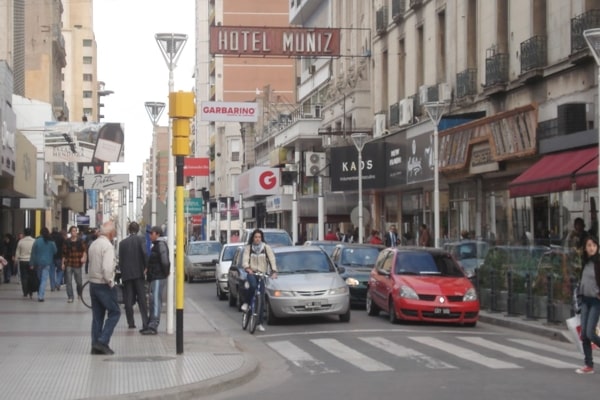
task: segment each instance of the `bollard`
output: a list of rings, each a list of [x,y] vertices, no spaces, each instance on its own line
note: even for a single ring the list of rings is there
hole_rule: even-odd
[[[493,268],[490,271],[490,311],[493,311],[492,312],[497,310],[497,297],[495,281],[495,272]]]
[[[575,292],[577,287],[577,280],[574,276],[570,276],[570,285],[571,301],[570,316],[572,317],[576,315],[576,310],[578,307],[578,303],[577,305],[578,300],[577,295]]]
[[[552,283],[553,279],[552,274],[549,273],[547,276],[547,323],[554,322],[554,314],[553,293],[553,287]]]
[[[512,270],[508,270],[507,273],[507,315],[514,315],[513,308],[513,274]]]
[[[531,320],[535,319],[534,314],[532,286],[531,274],[528,272],[525,277],[526,283],[526,319],[531,319]]]

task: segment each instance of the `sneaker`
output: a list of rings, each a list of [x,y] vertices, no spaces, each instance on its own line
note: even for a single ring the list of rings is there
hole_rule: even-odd
[[[261,324],[260,323],[257,327],[257,330],[261,332],[265,332],[266,331],[265,327]]]
[[[243,303],[241,307],[241,311],[243,312],[247,312],[248,308],[248,304],[247,303]]]
[[[577,369],[574,371],[578,374],[593,374],[594,372],[594,371],[593,367],[587,366],[587,365],[585,366]]]
[[[66,301],[69,303],[73,303],[73,299],[71,298],[70,298]]]

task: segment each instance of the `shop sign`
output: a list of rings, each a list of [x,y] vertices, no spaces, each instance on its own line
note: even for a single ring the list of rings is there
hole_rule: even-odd
[[[490,146],[488,142],[484,143],[480,143],[472,146],[471,153],[469,173],[472,174],[478,174],[497,171],[499,170],[499,163],[493,160],[492,158]]]

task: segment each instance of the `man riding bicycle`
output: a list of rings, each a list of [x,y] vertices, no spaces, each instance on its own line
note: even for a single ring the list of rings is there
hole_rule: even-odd
[[[246,292],[246,299],[242,307],[242,311],[246,312],[257,288],[258,282],[255,272],[259,272],[266,274],[270,267],[271,273],[271,279],[277,279],[277,269],[275,257],[271,247],[264,242],[264,236],[262,230],[256,228],[250,236],[248,244],[245,247],[242,261],[242,265],[247,274],[247,281],[249,286]],[[264,302],[262,302],[258,314],[259,316],[257,329],[262,332],[266,331],[263,325]]]

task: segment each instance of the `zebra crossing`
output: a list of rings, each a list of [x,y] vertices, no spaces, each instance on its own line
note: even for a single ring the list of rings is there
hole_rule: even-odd
[[[408,336],[389,338],[378,336],[360,336],[346,336],[342,338],[322,337],[311,338],[297,337],[286,340],[267,339],[266,344],[293,365],[312,375],[328,373],[337,373],[351,369],[369,372],[389,372],[409,367],[439,370],[486,368],[492,370],[516,370],[527,368],[574,369],[579,367],[582,361],[582,355],[563,346],[553,346],[551,343],[519,338],[498,337],[493,340],[489,338],[468,335],[446,336],[439,338],[432,336]]]

